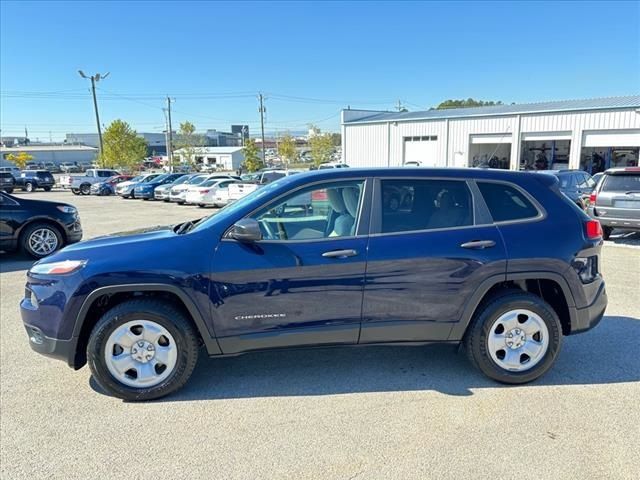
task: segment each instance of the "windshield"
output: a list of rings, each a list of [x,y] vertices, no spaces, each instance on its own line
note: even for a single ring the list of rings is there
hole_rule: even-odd
[[[163,175],[156,176],[149,179],[149,181],[155,181],[153,182],[161,181],[167,178],[170,174],[161,174]]]
[[[213,178],[215,179],[210,179],[202,183],[201,186],[206,187],[211,186],[221,181],[221,179],[217,178]]]
[[[283,183],[287,181],[286,177],[254,190],[254,191],[246,196],[235,202],[227,205],[217,212],[204,218],[194,227],[193,231],[196,231],[208,228],[213,222],[218,221],[223,222],[231,217],[248,205],[258,200],[267,196],[273,191],[280,187]]]
[[[194,185],[199,184],[204,181],[207,177],[205,176],[196,176],[185,183],[189,185]]]
[[[189,177],[189,175],[182,175],[176,179],[170,184],[175,185],[182,183],[184,183]]]

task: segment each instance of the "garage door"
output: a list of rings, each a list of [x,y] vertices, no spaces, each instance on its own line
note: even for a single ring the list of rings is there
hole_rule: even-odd
[[[640,147],[640,130],[619,130],[615,131],[610,131],[584,132],[583,147]]]
[[[424,136],[422,137],[405,137],[404,142],[404,163],[411,162],[420,162],[422,166],[434,167],[438,165],[437,150],[438,143],[437,140],[437,136]]]

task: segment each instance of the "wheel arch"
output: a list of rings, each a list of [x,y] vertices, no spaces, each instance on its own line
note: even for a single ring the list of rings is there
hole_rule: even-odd
[[[90,333],[102,314],[116,305],[130,299],[142,297],[157,297],[162,300],[172,303],[183,311],[193,323],[209,355],[222,354],[216,338],[212,336],[200,311],[193,300],[181,289],[175,285],[163,284],[125,284],[101,287],[91,292],[84,301],[77,315],[72,336],[75,342],[75,351],[74,358],[69,359],[71,366],[76,369],[81,368],[86,362],[86,349]]]
[[[461,320],[452,329],[449,337],[449,341],[461,341],[465,334],[476,312],[492,298],[508,289],[514,289],[531,293],[538,296],[550,304],[560,319],[563,334],[568,335],[571,331],[571,326],[576,320],[576,310],[574,298],[567,282],[562,276],[554,272],[537,271],[535,272],[526,272],[492,276],[483,281],[465,306]]]

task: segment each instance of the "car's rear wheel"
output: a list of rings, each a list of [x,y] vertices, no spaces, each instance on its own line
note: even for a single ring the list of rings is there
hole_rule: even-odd
[[[52,187],[48,186],[47,187],[43,187],[44,191],[47,192],[48,192],[52,190]]]
[[[8,188],[4,190],[6,191],[5,192],[9,194],[12,194],[14,190],[13,188]]]
[[[189,379],[197,362],[198,354],[198,338],[192,325],[180,310],[169,303],[152,299],[126,301],[116,306],[104,314],[93,329],[88,343],[87,352],[88,363],[94,377],[100,386],[110,394],[124,400],[139,401],[155,399],[171,393],[182,387]]]
[[[608,240],[613,230],[613,228],[612,227],[604,226],[602,227],[603,231],[603,239]]]
[[[58,228],[46,223],[36,223],[27,226],[21,236],[21,245],[22,249],[26,254],[39,259],[51,254],[63,246],[63,238]]]
[[[34,184],[30,182],[26,182],[24,187],[23,190],[24,191],[29,192],[33,192],[34,188]]]
[[[90,193],[91,185],[89,184],[82,184],[80,187],[80,193],[83,195],[89,195]]]
[[[474,317],[465,337],[465,347],[469,358],[473,364],[489,377],[499,382],[511,384],[520,384],[532,381],[544,374],[554,363],[560,350],[562,339],[562,332],[559,319],[552,307],[539,297],[528,293],[513,290],[496,297],[481,307]]]
[[[71,189],[71,192],[75,195],[79,195],[80,193],[81,192],[77,189]]]

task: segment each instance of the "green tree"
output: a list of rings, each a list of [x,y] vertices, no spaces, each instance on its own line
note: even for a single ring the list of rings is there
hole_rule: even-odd
[[[455,100],[450,99],[446,100],[438,105],[435,109],[441,110],[443,109],[458,108],[489,106],[501,105],[504,104],[500,101],[491,101],[475,100],[472,98],[467,99]]]
[[[331,160],[331,156],[334,151],[334,147],[331,136],[332,135],[326,134],[312,136],[309,140],[310,154],[313,161],[316,166]]]
[[[254,139],[247,139],[243,148],[243,153],[245,158],[244,163],[244,169],[249,172],[254,172],[259,170],[264,167],[262,162],[259,149]]]
[[[341,137],[341,133],[331,133],[330,136],[331,136],[332,144],[335,146],[341,146],[341,142],[342,138]]]
[[[279,142],[278,147],[278,153],[280,157],[284,160],[287,167],[295,160],[296,156],[296,144],[294,138],[288,133],[286,133]]]
[[[132,170],[146,157],[147,153],[146,149],[147,145],[145,140],[137,135],[137,132],[131,128],[127,122],[118,119],[113,121],[107,128],[103,135],[103,150],[100,155],[99,160],[99,164],[104,168],[121,168]]]
[[[26,168],[27,163],[33,159],[33,156],[24,152],[19,152],[17,155],[13,154],[8,154],[6,158],[9,161],[13,163],[22,170]]]
[[[182,150],[181,155],[182,160],[191,165],[195,165],[196,161],[195,156],[197,149],[197,147],[203,145],[203,139],[199,136],[195,134],[196,126],[188,121],[186,121],[180,124],[176,146],[178,149]]]

